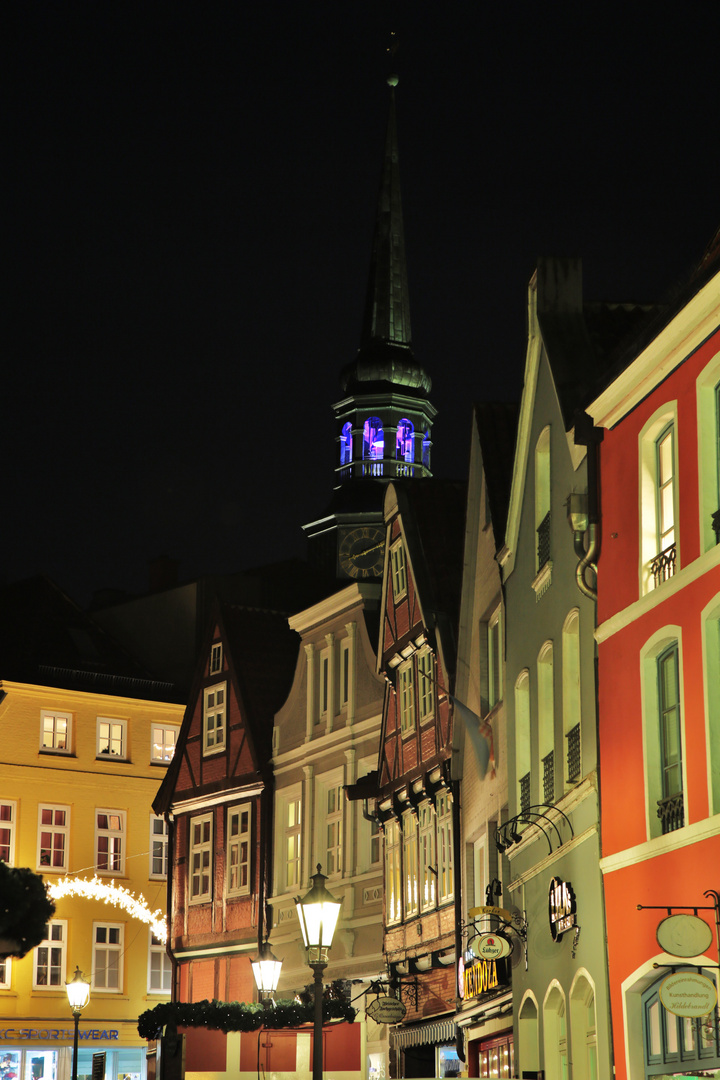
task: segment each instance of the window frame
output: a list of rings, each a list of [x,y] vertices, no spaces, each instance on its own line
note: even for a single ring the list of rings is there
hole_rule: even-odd
[[[227,681],[222,681],[203,688],[203,756],[207,757],[226,752],[228,719],[227,714]],[[222,703],[215,701],[210,703],[209,698],[222,692]],[[213,723],[211,728],[209,722],[212,717]],[[220,731],[220,739],[216,738]]]
[[[401,842],[399,822],[392,817],[384,823],[384,859],[385,873],[384,892],[386,925],[394,925],[402,922],[403,915],[402,904],[402,883]]]
[[[526,667],[519,674],[516,680],[514,694],[515,715],[514,720],[515,768],[517,791],[517,811],[522,810],[522,781],[525,776],[529,776],[531,790],[532,786],[531,718],[530,713],[530,673]],[[530,802],[534,801],[531,794]]]
[[[153,724],[151,731],[151,764],[167,766],[172,761],[177,745],[180,729],[180,725],[168,724]],[[173,738],[171,750],[168,757],[168,746],[167,735],[172,733]],[[158,747],[160,748],[160,753],[155,753]],[[162,733],[159,738],[157,733]]]
[[[640,504],[639,527],[639,595],[646,595],[656,587],[651,568],[654,561],[660,552],[658,530],[658,504],[657,443],[669,428],[673,427],[673,513],[675,525],[675,554],[674,573],[681,567],[681,540],[679,526],[679,477],[677,448],[679,432],[676,400],[670,400],[661,405],[645,424],[639,433],[639,492]]]
[[[424,913],[435,909],[437,905],[438,883],[437,846],[437,830],[435,810],[430,800],[424,800],[418,807],[419,881],[420,912]]]
[[[47,709],[41,709],[40,716],[40,754],[54,754],[67,756],[72,754],[72,713]],[[52,729],[53,745],[45,746],[46,720],[63,720],[66,726],[65,733],[65,747],[54,746],[54,741],[57,733]]]
[[[423,647],[417,655],[418,676],[417,680],[418,690],[418,720],[421,725],[435,717],[435,675],[434,654],[429,647]]]
[[[208,673],[211,676],[222,673],[223,669],[223,645],[222,641],[212,643],[211,647],[209,660]]]
[[[33,949],[32,976],[32,989],[42,992],[63,990],[67,977],[67,933],[68,921],[64,919],[50,919],[47,924],[47,936]],[[56,948],[60,953],[60,961],[59,965],[52,963],[52,954],[48,958],[48,963],[41,966],[47,967],[49,977],[53,968],[59,966],[59,977],[57,982],[41,982],[38,977],[39,965],[39,954],[41,949],[49,949],[51,954]],[[60,937],[52,938],[53,930],[59,930]]]
[[[537,659],[538,715],[538,743],[541,773],[541,802],[550,804],[555,802],[556,772],[555,734],[554,649],[553,642],[549,640],[542,645]],[[550,794],[546,789],[546,761],[552,754],[552,798],[546,797]]]
[[[327,877],[341,877],[344,869],[345,840],[344,836],[345,818],[345,800],[343,796],[343,778],[338,780],[318,781],[317,789],[318,795],[322,794],[325,813],[320,815],[320,823],[324,838],[323,843],[319,845],[318,850],[324,853],[326,873]]]
[[[305,845],[304,830],[305,814],[302,783],[297,783],[278,793],[276,828],[276,837],[278,857],[277,864],[278,887],[276,891],[281,894],[301,887],[304,850]],[[297,812],[292,815],[296,819],[289,823],[290,808]],[[291,854],[289,843],[292,838],[293,850]],[[289,868],[292,864],[293,874],[289,874]]]
[[[490,616],[487,625],[487,688],[488,712],[492,710],[503,701],[503,651],[502,628],[502,605],[498,605],[494,612]]]
[[[0,959],[0,990],[10,990],[12,987],[12,958],[7,956]]]
[[[249,895],[251,891],[252,873],[252,861],[253,807],[251,802],[245,802],[228,808],[226,824],[226,896],[231,897]],[[232,870],[237,867],[238,881],[236,885],[231,884]],[[243,815],[247,815],[247,828],[242,831]],[[233,833],[233,823],[236,819],[238,823],[237,832]],[[237,860],[233,863],[233,855],[237,850]],[[245,858],[242,858],[244,844],[245,848]],[[243,868],[245,872],[245,882],[243,883]]]
[[[15,852],[17,829],[17,801],[9,799],[0,799],[0,812],[7,807],[9,811],[9,816],[0,816],[0,858],[4,858],[1,851],[7,849],[8,857],[3,859],[8,865],[13,866],[15,859]],[[1,835],[6,832],[7,834],[6,841]]]
[[[71,809],[68,805],[49,803],[38,803],[37,870],[43,873],[66,873],[69,865],[70,829]],[[42,839],[44,833],[50,834],[52,838],[50,850],[53,854],[56,849],[54,841],[55,835],[62,836],[63,840],[62,848],[63,858],[60,864],[45,863],[42,859],[42,854],[44,850]],[[50,811],[53,819],[49,824],[42,822],[42,816],[45,811]],[[65,820],[61,823],[56,823],[55,818],[55,813],[62,813]]]
[[[390,546],[390,553],[391,573],[393,588],[393,599],[396,603],[407,595],[408,589],[408,582],[407,565],[404,542],[401,536]]]
[[[685,709],[683,647],[682,628],[676,625],[667,625],[657,631],[643,646],[640,652],[643,738],[646,802],[646,835],[648,840],[662,836],[662,821],[657,817],[658,803],[663,797],[661,777],[662,761],[660,743],[660,705],[658,689],[658,660],[674,642],[677,646],[681,769],[683,800],[683,823],[687,825],[687,777],[686,772],[687,754],[685,728]]]
[[[190,816],[188,824],[188,872],[187,879],[188,903],[192,905],[208,903],[212,901],[213,893],[214,862],[213,855],[214,829],[214,816],[212,812],[201,815]],[[195,839],[195,830],[209,825],[207,838]],[[195,858],[200,857],[201,861],[196,871]],[[207,889],[202,888],[203,880],[207,876]],[[195,878],[197,878],[200,886],[195,890]]]
[[[129,761],[128,730],[128,723],[127,719],[108,717],[97,717],[96,738],[96,759],[105,761],[110,760],[125,762]],[[113,752],[111,748],[112,744],[118,737],[113,731],[116,726],[120,732],[120,753]],[[104,740],[101,730],[102,725],[109,725],[109,730],[107,738],[107,750],[102,750],[101,745]]]
[[[169,957],[164,943],[157,939],[150,928],[149,932],[147,982],[147,995],[170,997],[172,990],[172,963]],[[153,959],[157,956],[161,957],[160,968],[162,982],[167,974],[169,985],[167,989],[153,986]]]
[[[415,671],[413,657],[397,668],[397,703],[399,727],[402,738],[411,734],[416,730],[415,686]]]
[[[447,791],[442,791],[437,794],[435,807],[436,821],[436,843],[438,880],[437,884],[438,906],[454,900],[454,863],[453,840],[453,802],[451,793]]]
[[[97,921],[93,921],[92,977],[92,993],[122,994],[123,990],[124,923]],[[98,961],[98,954],[100,948],[108,955],[116,958],[117,986],[102,986],[97,982],[99,974],[103,969],[107,974],[109,968],[107,962],[102,967]],[[99,942],[97,936],[102,930],[118,936],[116,941]]]
[[[150,835],[149,866],[149,879],[154,880],[167,880],[169,853],[169,834],[167,821],[163,816],[150,813]],[[153,867],[158,856],[165,870],[159,872]],[[158,832],[155,827],[158,823],[162,825],[162,830]],[[156,855],[156,849],[159,845],[160,851]]]
[[[96,807],[95,812],[95,852],[96,860],[95,873],[105,875],[116,875],[125,876],[127,824],[127,811],[102,807]],[[100,842],[101,838],[107,839],[108,845],[106,854],[108,866],[100,867],[101,859]],[[109,818],[106,826],[101,825],[100,820],[101,815]],[[110,821],[117,817],[118,821],[118,827],[111,827]],[[119,844],[112,843],[119,840]]]

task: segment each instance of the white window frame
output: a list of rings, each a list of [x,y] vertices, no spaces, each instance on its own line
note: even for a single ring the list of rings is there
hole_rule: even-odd
[[[419,856],[418,837],[418,822],[414,811],[409,810],[403,813],[402,820],[403,844],[402,848],[403,864],[403,910],[405,920],[419,915],[420,909],[420,893],[418,860]]]
[[[339,672],[340,694],[340,710],[347,710],[350,702],[350,691],[352,675],[352,666],[351,639],[348,637],[341,639],[340,646],[340,667]]]
[[[437,863],[438,875],[438,903],[442,904],[453,899],[454,895],[453,856],[453,836],[452,797],[449,791],[443,791],[438,793],[436,800]]]
[[[14,865],[15,855],[17,812],[17,804],[16,800],[1,799],[0,804],[0,836],[5,835],[0,846],[0,857],[9,865]],[[3,852],[7,853],[7,857],[3,856]]]
[[[332,674],[331,670],[332,658],[332,654],[330,648],[326,648],[321,651],[319,659],[319,693],[318,697],[320,718],[325,718],[332,710],[331,696],[332,688]]]
[[[104,808],[95,808],[95,839],[96,873],[106,875],[124,875],[127,843],[127,816],[124,810]],[[101,840],[107,840],[107,851],[100,853]],[[107,818],[107,824],[101,824],[101,817]],[[107,861],[107,866],[100,866],[102,861]]]
[[[190,904],[206,903],[212,900],[214,866],[213,853],[213,813],[198,815],[190,818],[189,823],[188,858],[188,898]],[[200,835],[196,836],[199,829]]]
[[[0,989],[8,990],[11,989],[12,977],[12,960],[10,956],[0,959]]]
[[[423,648],[418,653],[417,659],[418,671],[418,717],[421,725],[435,716],[435,686],[434,655],[431,649]]]
[[[127,761],[129,757],[128,748],[128,724],[126,719],[103,717],[97,717],[97,734],[96,757],[101,760]],[[119,745],[119,752],[112,748]],[[107,731],[102,730],[107,727]]]
[[[435,813],[434,808],[429,800],[425,800],[418,807],[419,872],[420,908],[422,912],[433,910],[437,904],[437,890],[438,874]]]
[[[236,806],[230,807],[227,812],[226,843],[226,892],[228,896],[249,895],[251,888],[252,854],[252,802],[246,802]],[[233,884],[232,879],[234,869],[237,873],[237,879]]]
[[[400,923],[402,919],[402,883],[400,826],[396,819],[389,819],[384,826],[385,880],[384,890],[386,910],[386,921],[388,925]]]
[[[397,668],[397,705],[401,735],[404,736],[415,731],[415,672],[412,658]]]
[[[69,864],[70,823],[70,807],[65,805],[45,803],[38,804],[37,869],[43,873],[63,873],[67,871]],[[50,862],[43,861],[43,848],[42,838],[43,834],[48,834],[52,837]],[[62,861],[58,863],[54,861],[56,846],[54,840],[55,836],[62,837]],[[50,823],[42,823],[43,814],[49,812],[53,816]],[[63,815],[64,821],[56,820],[56,815]]]
[[[688,798],[687,753],[685,730],[685,707],[682,627],[669,625],[657,631],[645,644],[640,651],[644,758],[646,805],[646,833],[648,840],[662,835],[662,823],[657,816],[657,805],[663,794],[661,773],[662,761],[660,742],[660,709],[657,662],[659,657],[673,642],[677,642],[680,713],[680,729],[684,815],[685,825],[688,820]]]
[[[40,753],[68,755],[72,753],[72,714],[59,711],[42,709],[41,713],[40,742]],[[56,742],[61,741],[63,737],[57,729],[58,725],[64,725],[64,746],[57,746]],[[52,744],[46,745],[45,740],[46,734],[50,734]],[[49,727],[49,731],[45,730]]]
[[[488,709],[491,710],[503,700],[502,622],[502,609],[500,604],[489,618],[487,626],[487,651]]]
[[[551,502],[552,484],[551,442],[551,428],[548,424],[541,432],[536,443],[534,455],[534,487],[535,509],[535,569],[538,574],[549,562],[540,567],[537,539],[537,530],[548,513],[552,524]]]
[[[149,878],[155,880],[163,880],[167,879],[169,845],[168,824],[165,818],[151,813],[150,820]],[[156,864],[159,859],[162,870],[156,870]]]
[[[395,603],[406,596],[408,587],[407,574],[407,569],[404,544],[401,537],[390,547],[390,555],[393,590],[393,599]]]
[[[315,846],[317,861],[322,863],[324,873],[329,877],[341,877],[344,869],[345,839],[345,800],[343,791],[344,777],[344,770],[340,768],[317,777],[315,787],[316,815]]]
[[[677,440],[678,436],[677,401],[669,401],[660,406],[639,432],[639,517],[640,539],[639,582],[640,596],[654,590],[654,581],[650,570],[651,564],[660,551],[658,533],[658,508],[657,441],[669,426],[673,426],[673,474],[674,478],[673,499],[675,528],[676,574],[681,565],[681,559],[678,500],[679,496]]]
[[[203,689],[203,752],[204,756],[225,752],[226,748],[227,724],[227,682],[219,682]],[[222,702],[215,700],[218,694],[222,694]]]
[[[33,951],[33,989],[40,991],[63,991],[67,976],[67,920],[56,920],[50,920],[47,926],[47,936]],[[40,954],[42,950],[50,950],[47,963],[42,965],[50,973],[53,967],[59,967],[57,982],[42,982],[39,977],[40,965]],[[56,950],[59,954],[59,963],[52,963],[52,954]]]
[[[120,994],[123,990],[123,976],[124,924],[95,921],[93,925],[93,943],[92,986],[93,992]],[[100,979],[101,972],[105,971],[107,984],[107,971],[117,970],[117,986],[110,986],[101,984]],[[114,965],[108,968],[107,957],[116,957]],[[105,954],[106,960],[105,964],[100,963],[100,955]],[[97,939],[104,934],[108,939],[104,941]]]
[[[555,752],[555,738],[554,723],[555,717],[554,696],[554,650],[552,641],[546,641],[539,652],[537,662],[538,712],[538,735],[540,784],[541,802],[554,803],[557,784],[557,756]],[[544,760],[549,754],[553,754],[553,797],[546,801],[544,789]]]
[[[305,842],[304,834],[305,812],[302,783],[297,783],[277,793],[275,830],[277,858],[275,862],[277,876],[276,893],[281,894],[290,890],[300,888],[302,879]]]
[[[214,642],[211,647],[209,663],[209,675],[213,675],[221,673],[223,669],[223,647],[222,642]]]
[[[168,956],[165,944],[155,937],[151,929],[149,931],[147,983],[147,994],[155,996],[170,996],[172,983],[172,962]],[[168,987],[154,985],[154,977],[159,974],[161,983],[168,982]],[[153,959],[160,962],[155,964],[159,971],[153,969]]]
[[[525,669],[518,675],[515,686],[515,740],[515,770],[517,791],[516,802],[518,812],[521,807],[521,778],[529,774],[532,791],[531,725],[530,716],[530,685],[529,670]],[[529,801],[533,802],[532,793]]]
[[[167,765],[173,759],[176,747],[180,729],[179,725],[163,724],[152,724],[151,763]]]

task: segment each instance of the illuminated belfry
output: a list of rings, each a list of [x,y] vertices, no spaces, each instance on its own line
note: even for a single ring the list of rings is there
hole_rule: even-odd
[[[398,478],[431,477],[431,430],[436,411],[428,398],[432,380],[413,354],[399,170],[395,102],[396,75],[388,78],[390,106],[360,346],[355,358],[342,369],[340,379],[343,396],[333,407],[336,423],[335,494],[323,517],[304,526],[311,559],[330,568],[333,563],[339,577],[377,577],[383,572],[380,535],[385,484]]]
[[[381,183],[378,198],[371,261],[360,346],[356,358],[342,370],[340,382],[345,396],[333,406],[337,424],[337,485],[350,479],[365,478],[389,480],[399,477],[430,476],[431,428],[436,411],[428,399],[432,380],[413,354],[399,170],[395,101],[396,75],[388,79],[391,97]]]

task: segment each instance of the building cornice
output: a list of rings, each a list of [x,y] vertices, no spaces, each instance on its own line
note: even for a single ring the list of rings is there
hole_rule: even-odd
[[[254,783],[250,785],[246,785],[205,794],[186,799],[172,800],[170,807],[171,812],[176,815],[225,804],[242,799],[252,798],[261,794],[266,786],[262,783]]]
[[[291,629],[302,635],[333,618],[342,616],[353,608],[358,606],[369,600],[375,600],[379,598],[380,588],[379,584],[368,582],[354,582],[345,588],[316,604],[289,618],[288,623]]]
[[[381,714],[377,713],[364,720],[354,722],[350,728],[346,726],[318,736],[305,743],[284,752],[279,753],[273,757],[272,764],[275,775],[279,777],[282,773],[295,768],[299,765],[314,762],[339,748],[347,749],[357,748],[363,737],[380,730]]]
[[[603,874],[626,868],[670,852],[676,851],[713,837],[720,835],[720,817],[715,816],[691,824],[685,827],[607,856],[600,859],[600,867]]]

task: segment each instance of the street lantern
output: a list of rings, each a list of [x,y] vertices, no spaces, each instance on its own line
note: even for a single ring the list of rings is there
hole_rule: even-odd
[[[325,887],[326,876],[321,873],[321,865],[317,864],[317,872],[312,878],[312,887],[303,899],[297,898],[295,902],[304,943],[308,957],[308,963],[314,974],[314,1019],[313,1080],[322,1080],[323,1063],[322,1026],[323,974],[328,961],[328,951],[331,945],[338,919],[341,905]]]
[[[276,990],[279,980],[282,964],[271,952],[267,939],[261,946],[258,957],[251,965],[257,988],[263,1004],[270,1004],[272,997]]]
[[[73,979],[65,984],[68,1000],[71,1007],[74,1019],[74,1034],[73,1051],[72,1080],[77,1080],[79,1016],[81,1012],[89,1002],[90,990],[90,984],[85,978],[76,964],[76,969]]]

